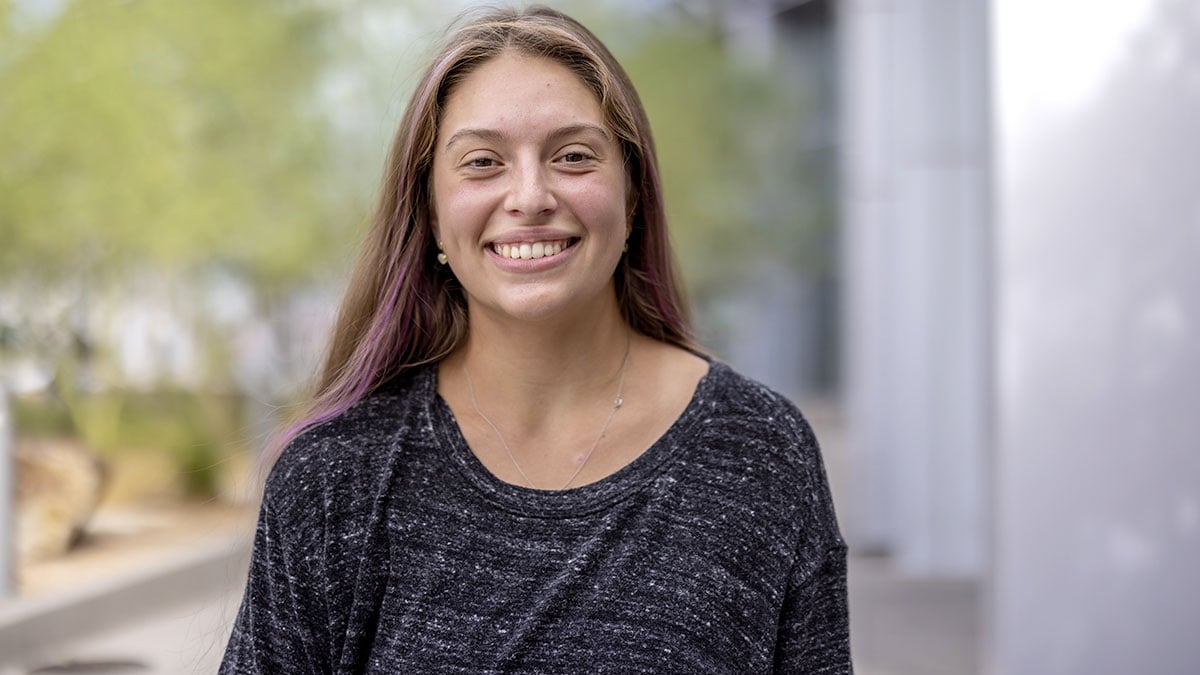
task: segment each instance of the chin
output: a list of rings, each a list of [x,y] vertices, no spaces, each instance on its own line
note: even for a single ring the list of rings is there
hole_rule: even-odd
[[[531,323],[550,321],[567,317],[594,318],[604,310],[603,292],[595,293],[584,294],[577,290],[569,292],[564,289],[545,289],[537,291],[526,292],[503,298],[498,298],[496,304],[491,305],[486,311],[495,316],[503,316],[514,320]],[[610,284],[609,289],[615,301],[615,289]]]
[[[570,303],[557,302],[549,299],[537,301],[526,301],[508,304],[500,309],[501,313],[515,320],[530,323],[549,321],[569,313]]]

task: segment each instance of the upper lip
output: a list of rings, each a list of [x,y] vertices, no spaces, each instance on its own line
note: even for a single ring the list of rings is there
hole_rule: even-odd
[[[577,238],[578,235],[560,229],[537,227],[530,227],[503,233],[487,241],[487,246],[506,244],[511,245],[516,244],[564,240]]]

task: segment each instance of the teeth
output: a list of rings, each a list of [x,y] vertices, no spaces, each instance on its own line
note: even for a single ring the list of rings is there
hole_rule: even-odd
[[[539,241],[516,244],[494,244],[493,249],[499,256],[512,259],[536,259],[556,255],[562,252],[566,245],[566,241],[543,242]]]

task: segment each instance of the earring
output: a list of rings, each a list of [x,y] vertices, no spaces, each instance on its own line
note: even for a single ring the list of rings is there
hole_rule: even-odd
[[[443,248],[443,242],[439,241],[437,245],[439,252],[437,255],[437,261],[442,265],[446,265],[448,262],[448,256],[444,253]]]
[[[632,225],[627,225],[626,234],[623,251],[628,253],[629,247],[629,238],[632,232]]]

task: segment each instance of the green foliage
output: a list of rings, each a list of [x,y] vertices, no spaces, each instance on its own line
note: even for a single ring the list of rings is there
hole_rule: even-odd
[[[49,22],[14,28],[12,2],[0,6],[0,92],[0,241],[0,279],[18,274],[50,279],[91,271],[145,265],[186,266],[219,259],[268,280],[284,280],[305,274],[336,233],[331,225],[345,222],[322,165],[330,149],[326,123],[314,102],[315,85],[326,47],[323,32],[326,16],[311,6],[278,0],[134,0],[86,0],[67,3]]]
[[[77,436],[76,426],[69,411],[61,401],[48,395],[43,394],[37,396],[17,397],[10,400],[14,426],[23,434],[31,436]]]
[[[15,425],[29,436],[76,436],[101,457],[114,458],[130,452],[160,452],[173,459],[188,496],[206,498],[216,495],[218,471],[221,461],[235,452],[241,440],[243,398],[202,392],[173,390],[146,392],[113,389],[99,393],[62,392],[61,396],[18,397],[12,401]]]

